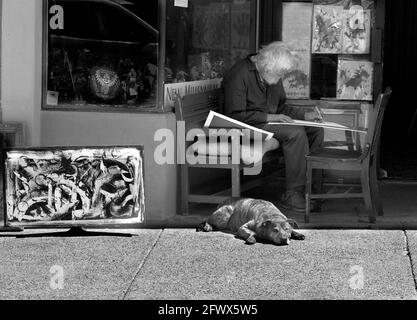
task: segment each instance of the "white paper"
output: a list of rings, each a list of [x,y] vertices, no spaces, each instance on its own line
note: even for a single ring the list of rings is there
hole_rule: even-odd
[[[48,105],[57,106],[58,104],[58,102],[59,92],[55,91],[48,91],[47,93],[47,97],[46,104]]]
[[[221,114],[211,110],[204,124],[204,128],[227,128],[248,129],[257,132],[261,133],[264,140],[268,140],[273,137],[273,133],[263,130],[247,124]]]
[[[174,6],[187,8],[188,6],[188,0],[175,0],[174,2]]]
[[[168,107],[173,107],[175,100],[178,95],[182,97],[186,95],[204,92],[211,90],[216,89],[221,87],[222,78],[216,78],[214,79],[201,80],[195,81],[191,81],[176,83],[170,83],[164,85],[164,105]]]

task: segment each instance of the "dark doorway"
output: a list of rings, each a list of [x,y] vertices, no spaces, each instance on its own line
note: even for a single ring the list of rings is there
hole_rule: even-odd
[[[381,154],[381,167],[388,172],[388,177],[409,180],[417,180],[417,88],[415,79],[417,75],[417,0],[401,0],[399,1],[386,1],[386,13],[384,55],[384,87],[390,86],[393,91],[390,103],[386,111],[382,129]]]

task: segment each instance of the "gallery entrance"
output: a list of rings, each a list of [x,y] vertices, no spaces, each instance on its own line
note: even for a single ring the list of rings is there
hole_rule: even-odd
[[[400,1],[386,1],[386,12],[384,58],[384,87],[390,86],[393,91],[390,104],[387,109],[382,129],[381,152],[381,167],[387,171],[389,178],[404,180],[417,180],[417,109],[414,78],[417,73],[417,62],[415,58],[417,54],[417,22],[415,18],[417,11],[417,2],[412,0],[402,0]]]

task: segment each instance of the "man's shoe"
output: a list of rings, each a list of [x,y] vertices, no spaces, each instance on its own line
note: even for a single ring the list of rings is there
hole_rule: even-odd
[[[284,208],[292,211],[301,212],[305,212],[306,207],[305,204],[305,199],[304,194],[300,191],[296,190],[292,190],[290,191],[286,191],[282,196],[281,200],[279,204]]]

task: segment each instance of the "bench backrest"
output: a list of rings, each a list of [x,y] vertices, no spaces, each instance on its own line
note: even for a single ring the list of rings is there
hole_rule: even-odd
[[[183,97],[178,96],[175,100],[175,112],[177,121],[185,121],[186,127],[202,127],[211,109],[212,110],[217,112],[221,112],[221,89],[215,89],[204,92],[195,94],[187,95]]]

